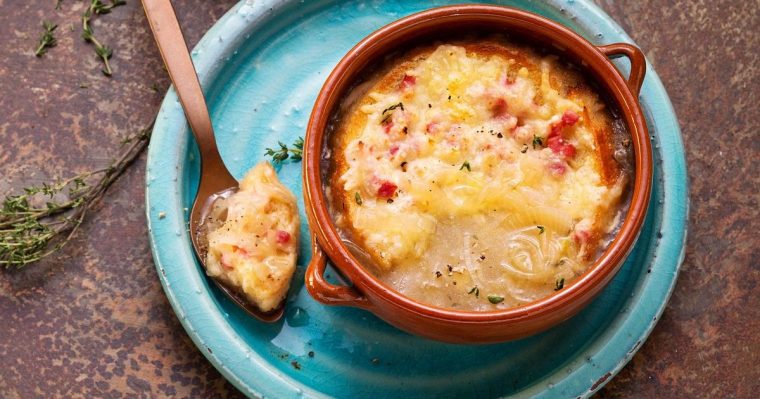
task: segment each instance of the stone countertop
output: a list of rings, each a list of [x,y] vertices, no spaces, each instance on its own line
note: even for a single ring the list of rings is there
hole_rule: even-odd
[[[760,389],[760,243],[757,237],[760,175],[756,162],[760,154],[760,56],[760,5],[755,1],[691,1],[675,6],[668,1],[604,2],[598,2],[640,45],[664,82],[679,117],[687,154],[691,203],[689,235],[685,259],[674,294],[651,336],[622,372],[597,393],[598,397],[755,397]],[[144,154],[107,194],[66,248],[48,259],[18,271],[0,271],[0,397],[91,397],[148,396],[241,397],[196,349],[180,325],[161,289],[152,261],[143,210]],[[100,39],[115,49],[113,79],[104,78],[91,48],[80,39],[78,24],[85,2],[64,0],[57,11],[53,0],[34,2],[0,0],[0,115],[0,188],[2,192],[108,164],[125,133],[145,127],[153,116],[169,83],[138,1],[134,0],[97,20],[93,26]],[[236,0],[187,0],[174,2],[191,46]],[[40,60],[32,54],[45,18],[58,23],[58,46]]]

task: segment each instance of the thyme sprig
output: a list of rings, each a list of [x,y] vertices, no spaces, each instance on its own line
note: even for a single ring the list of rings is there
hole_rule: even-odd
[[[106,4],[101,0],[91,0],[90,8],[92,12],[98,15],[101,15],[110,13],[112,9],[118,6],[125,5],[127,0],[110,0],[110,4]]]
[[[51,48],[57,46],[57,41],[53,33],[58,26],[58,25],[53,23],[49,21],[43,21],[42,25],[45,30],[43,34],[40,38],[38,47],[35,51],[35,56],[40,57],[46,53],[48,48]]]
[[[290,158],[294,161],[301,161],[303,154],[304,139],[300,137],[293,143],[292,147],[288,147],[285,143],[278,141],[279,149],[266,148],[265,156],[272,156],[273,163],[278,164]]]
[[[101,71],[105,76],[112,77],[112,70],[109,61],[113,54],[113,50],[109,47],[105,45],[96,38],[92,29],[91,22],[94,15],[102,15],[110,13],[113,8],[126,4],[126,0],[111,0],[108,5],[101,0],[90,0],[90,4],[81,17],[82,23],[82,37],[85,41],[94,45],[94,50],[97,56],[102,60],[104,67]]]
[[[123,140],[126,146],[119,155],[108,167],[83,173],[51,184],[45,183],[39,186],[27,187],[22,194],[6,196],[0,205],[0,266],[7,268],[14,267],[19,268],[53,254],[67,244],[75,234],[88,212],[114,182],[146,147],[153,123]],[[44,206],[40,205],[44,200]]]

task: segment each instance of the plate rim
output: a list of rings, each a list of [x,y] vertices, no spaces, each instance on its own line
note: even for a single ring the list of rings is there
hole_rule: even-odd
[[[287,387],[293,396],[325,397],[325,395],[276,370],[265,367],[249,367],[245,369],[248,380],[268,381],[252,385],[238,376],[242,352],[256,364],[263,365],[265,361],[248,350],[214,305],[209,293],[203,293],[199,280],[205,277],[196,273],[173,276],[165,273],[175,259],[194,257],[184,226],[181,186],[181,166],[190,140],[184,140],[188,129],[174,89],[170,87],[161,105],[149,147],[146,165],[145,190],[145,207],[151,249],[161,285],[178,319],[198,349],[224,377],[246,395],[256,397],[282,395]],[[655,290],[663,300],[654,306],[654,315],[637,336],[628,339],[618,332],[632,318],[628,317],[613,332],[602,348],[596,348],[599,337],[595,338],[586,350],[599,349],[601,354],[614,350],[625,350],[624,356],[606,355],[619,360],[615,364],[598,367],[578,367],[554,383],[548,381],[558,373],[548,374],[517,392],[518,396],[547,396],[546,383],[554,390],[566,384],[568,389],[574,388],[570,377],[582,375],[589,381],[580,391],[574,390],[573,395],[588,397],[602,387],[624,367],[646,340],[663,312],[673,291],[685,253],[689,210],[688,180],[682,136],[673,107],[663,85],[651,65],[647,62],[647,76],[640,95],[657,99],[651,118],[665,123],[669,133],[660,143],[661,147],[675,150],[658,165],[663,175],[663,198],[673,199],[659,204],[654,197],[649,205],[662,208],[661,229],[670,235],[680,234],[680,239],[661,240],[657,251],[673,258],[664,262],[672,264],[672,276],[653,288],[650,278],[641,290]],[[296,0],[241,0],[220,18],[204,35],[192,52],[201,83],[205,86],[221,68],[224,59],[240,45],[244,32],[267,18],[267,14]],[[616,40],[635,44],[619,25],[590,0],[576,0],[571,8],[579,18],[573,21],[582,25],[585,20],[601,22],[595,29]],[[559,0],[544,0],[546,6],[567,11],[572,4]],[[221,327],[226,339],[209,333],[203,324]],[[167,165],[166,153],[178,155],[172,165]],[[180,289],[170,286],[178,282],[188,284]],[[180,136],[166,133],[177,130],[185,131]],[[200,318],[193,314],[200,311],[204,316]],[[590,31],[590,23],[585,29]]]

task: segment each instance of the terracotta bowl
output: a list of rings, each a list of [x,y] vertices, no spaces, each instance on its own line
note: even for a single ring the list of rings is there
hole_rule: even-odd
[[[438,340],[459,343],[486,343],[513,340],[543,331],[569,318],[589,303],[615,275],[631,250],[642,227],[649,202],[652,173],[651,149],[646,124],[637,100],[646,69],[645,57],[638,48],[625,43],[595,46],[571,30],[548,19],[527,12],[505,7],[478,5],[463,5],[432,9],[401,19],[382,28],[368,36],[348,52],[331,73],[318,96],[307,127],[303,167],[305,204],[312,233],[313,255],[305,276],[307,289],[316,300],[327,305],[352,306],[367,310],[391,324],[408,332]],[[429,306],[402,295],[378,279],[362,265],[342,241],[328,210],[328,205],[323,186],[323,148],[325,144],[328,122],[341,101],[366,70],[381,63],[386,56],[417,43],[429,42],[453,32],[481,32],[505,33],[544,48],[549,48],[580,66],[616,106],[630,134],[634,152],[635,172],[630,207],[618,234],[596,262],[564,289],[548,297],[517,307],[504,310],[484,312],[462,311]],[[323,276],[328,259],[353,286],[335,285],[326,281]],[[631,62],[631,74],[626,80],[608,58],[626,55]]]

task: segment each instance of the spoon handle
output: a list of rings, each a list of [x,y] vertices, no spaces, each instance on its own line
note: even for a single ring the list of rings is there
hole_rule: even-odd
[[[228,174],[222,160],[217,147],[211,122],[204,96],[185,41],[175,12],[170,0],[142,0],[145,13],[162,57],[185,113],[187,120],[197,142],[203,162],[201,167],[205,169],[210,168],[215,169],[221,167],[224,173]]]

